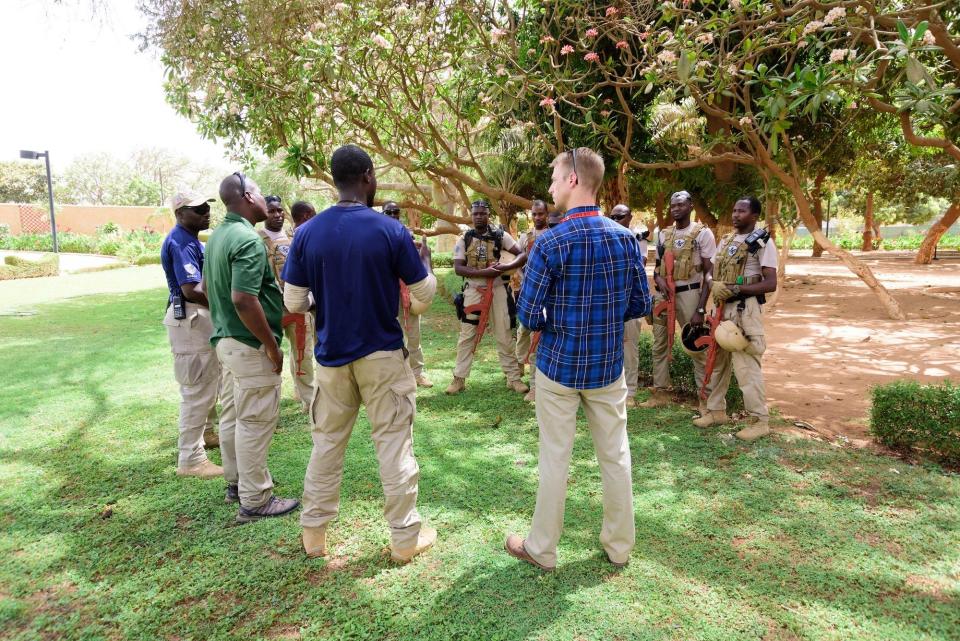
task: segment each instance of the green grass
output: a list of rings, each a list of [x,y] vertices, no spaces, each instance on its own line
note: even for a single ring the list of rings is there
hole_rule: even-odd
[[[716,430],[700,432],[690,425],[688,408],[630,412],[638,539],[629,568],[617,573],[604,561],[599,543],[601,485],[589,435],[577,434],[558,571],[545,575],[506,556],[501,545],[506,531],[525,533],[535,503],[537,431],[533,410],[505,388],[492,345],[485,342],[466,393],[453,399],[442,394],[453,364],[456,325],[450,307],[438,301],[424,322],[428,372],[438,386],[419,394],[414,446],[422,469],[419,509],[441,534],[436,549],[406,567],[389,563],[380,487],[368,426],[362,414],[347,455],[341,514],[330,529],[331,558],[307,561],[300,552],[296,517],[234,527],[235,508],[222,502],[223,483],[174,476],[177,393],[162,325],[164,293],[159,291],[90,297],[41,306],[38,316],[0,318],[0,527],[0,639],[354,639],[710,639],[957,639],[960,635],[960,479],[942,472],[823,443],[770,438],[750,446],[726,446]],[[311,442],[305,417],[298,413],[285,377],[285,398],[269,461],[281,495],[299,496]]]

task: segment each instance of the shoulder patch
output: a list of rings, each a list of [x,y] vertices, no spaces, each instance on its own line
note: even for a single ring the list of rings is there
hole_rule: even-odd
[[[195,276],[199,273],[195,265],[191,263],[184,263],[183,266],[184,270],[187,274],[191,276]]]

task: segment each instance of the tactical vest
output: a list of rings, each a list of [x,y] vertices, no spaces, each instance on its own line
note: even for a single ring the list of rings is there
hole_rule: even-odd
[[[279,286],[282,291],[284,284],[281,276],[289,251],[292,240],[288,238],[275,241],[268,236],[263,229],[257,231],[263,239],[266,246],[268,261],[273,271]]]
[[[699,244],[696,240],[704,226],[699,223],[692,223],[688,234],[679,236],[675,225],[663,231],[663,241],[664,251],[670,251],[674,256],[673,280],[678,281],[684,281],[702,273],[703,269],[699,254]],[[662,277],[667,278],[665,261],[661,259],[657,272]]]
[[[724,236],[721,240],[714,269],[714,280],[730,284],[736,283],[738,278],[743,275],[748,257],[748,245],[742,241],[735,243],[733,241],[735,234],[731,233]]]
[[[464,242],[466,261],[468,267],[476,269],[485,269],[500,259],[503,231],[490,231],[482,237],[473,230],[468,230],[464,236]]]

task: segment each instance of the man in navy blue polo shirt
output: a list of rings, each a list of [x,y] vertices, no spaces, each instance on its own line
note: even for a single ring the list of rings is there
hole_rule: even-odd
[[[204,446],[215,447],[220,443],[212,427],[220,380],[220,366],[209,340],[213,330],[206,295],[199,289],[204,261],[204,249],[198,238],[199,232],[210,227],[210,199],[190,193],[175,194],[172,201],[177,223],[165,239],[161,249],[161,260],[169,290],[168,307],[163,322],[166,327],[174,359],[174,372],[181,391],[177,475],[207,478],[222,476],[222,468],[210,462],[204,451]]]
[[[302,517],[304,549],[309,557],[325,556],[327,524],[338,514],[344,455],[361,403],[365,405],[377,454],[385,499],[384,513],[391,530],[392,559],[403,564],[430,547],[436,539],[436,530],[422,526],[416,506],[419,472],[412,446],[416,383],[403,346],[403,333],[397,318],[401,279],[418,300],[431,301],[437,286],[430,268],[430,251],[424,239],[419,252],[410,241],[409,233],[400,222],[371,209],[377,189],[371,157],[354,145],[338,148],[331,158],[331,174],[341,200],[297,228],[283,273],[285,306],[292,312],[306,312],[311,291],[316,304],[316,393],[311,410],[314,446],[305,479]]]

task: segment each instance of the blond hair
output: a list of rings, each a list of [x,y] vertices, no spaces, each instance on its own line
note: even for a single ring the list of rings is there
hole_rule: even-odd
[[[605,165],[601,156],[588,147],[578,147],[578,148],[561,153],[551,162],[551,167],[560,167],[564,169],[574,171],[574,164],[579,184],[593,193],[599,191],[605,171]]]

